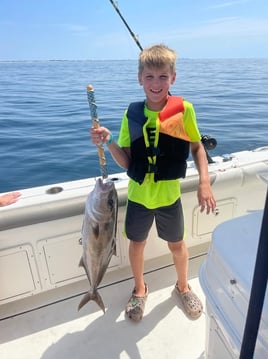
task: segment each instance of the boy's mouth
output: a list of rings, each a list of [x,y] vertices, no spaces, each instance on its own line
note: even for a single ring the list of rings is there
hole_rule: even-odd
[[[151,92],[155,94],[158,94],[162,92],[162,89],[157,90],[151,89],[150,90]]]

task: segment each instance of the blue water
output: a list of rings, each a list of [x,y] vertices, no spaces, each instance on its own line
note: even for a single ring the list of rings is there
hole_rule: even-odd
[[[88,133],[91,122],[85,87],[90,84],[94,85],[98,114],[101,124],[109,127],[117,136],[123,112],[130,102],[143,99],[143,91],[137,81],[137,62],[133,60],[127,61],[55,61],[33,62],[0,62],[0,144],[1,148],[0,171],[0,192],[91,177],[100,175],[96,146],[91,144]],[[171,89],[172,94],[182,96],[194,104],[201,133],[211,135],[218,140],[218,147],[212,151],[211,156],[243,150],[248,150],[268,145],[268,124],[267,120],[268,100],[268,59],[246,59],[202,60],[182,59],[178,61],[176,83]],[[106,150],[108,169],[109,174],[122,171],[113,161]]]

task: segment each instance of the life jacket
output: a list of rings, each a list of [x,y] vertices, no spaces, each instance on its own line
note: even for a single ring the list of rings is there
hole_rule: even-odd
[[[130,104],[127,111],[128,124],[131,141],[130,149],[131,151],[131,162],[127,172],[128,176],[140,184],[143,182],[146,173],[154,173],[154,181],[176,179],[185,177],[187,165],[186,161],[189,155],[189,146],[190,138],[186,133],[184,128],[183,119],[184,107],[182,97],[169,96],[166,106],[159,114],[156,123],[156,129],[151,129],[147,127],[147,119],[144,114],[144,110],[145,102],[135,102]]]

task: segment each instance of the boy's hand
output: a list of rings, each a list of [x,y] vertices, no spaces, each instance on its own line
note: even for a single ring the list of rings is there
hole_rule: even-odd
[[[90,130],[90,135],[91,139],[94,144],[99,145],[106,143],[108,140],[109,142],[111,132],[106,128],[104,127],[100,127],[96,128],[92,127]]]
[[[198,192],[197,194],[201,212],[202,212],[205,210],[206,210],[206,214],[209,214],[210,212],[214,212],[214,211],[216,207],[216,201],[211,190],[210,184],[206,185],[207,184],[199,184],[198,188]]]

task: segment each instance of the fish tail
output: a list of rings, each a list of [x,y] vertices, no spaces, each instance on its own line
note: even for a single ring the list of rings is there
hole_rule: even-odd
[[[92,293],[93,292],[87,292],[84,296],[80,302],[78,307],[78,311],[87,303],[92,300],[96,302],[98,305],[103,311],[105,314],[105,307],[102,299],[100,295],[97,290],[96,291]]]

